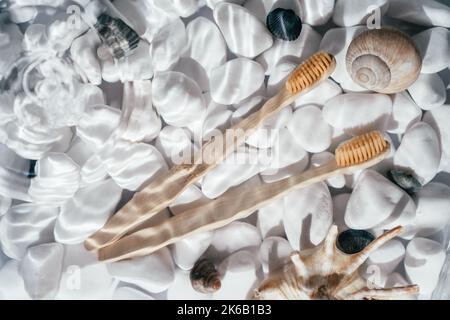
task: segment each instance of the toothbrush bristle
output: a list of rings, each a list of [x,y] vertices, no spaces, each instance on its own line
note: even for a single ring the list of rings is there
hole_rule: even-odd
[[[293,94],[301,92],[305,89],[310,87],[325,77],[328,77],[334,70],[336,64],[334,56],[328,53],[324,52],[318,52],[312,56],[304,62],[299,66],[294,71],[290,76],[286,83],[286,88],[289,93]]]
[[[389,143],[386,141],[381,133],[377,131],[373,131],[354,138],[346,142],[337,148],[335,152],[335,156],[338,167],[346,167],[366,162],[385,152],[389,147]]]

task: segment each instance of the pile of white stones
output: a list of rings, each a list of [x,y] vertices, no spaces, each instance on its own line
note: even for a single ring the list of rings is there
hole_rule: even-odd
[[[90,0],[10,1],[9,18],[0,22],[0,74],[24,52],[33,54],[69,52],[79,76],[69,81],[73,90],[54,95],[54,88],[66,88],[67,75],[56,72],[60,63],[54,54],[39,66],[43,76],[37,86],[42,105],[26,96],[0,92],[0,299],[244,299],[264,276],[280,267],[292,250],[302,250],[319,245],[333,222],[342,231],[349,228],[369,230],[375,235],[397,225],[407,225],[407,232],[374,252],[367,263],[367,276],[383,287],[415,283],[421,287],[421,300],[430,298],[437,284],[449,245],[450,195],[450,103],[447,97],[450,85],[450,7],[433,0],[246,0],[153,0],[115,1],[117,9],[132,22],[144,39],[131,57],[117,62],[104,51],[97,49],[101,43],[93,29],[81,35],[72,32],[67,14],[69,5],[89,6]],[[292,193],[266,206],[244,221],[237,221],[215,231],[194,235],[149,256],[105,265],[84,249],[83,241],[102,226],[131,195],[174,164],[174,156],[186,151],[199,149],[201,140],[216,129],[226,129],[260,106],[279,89],[296,65],[320,49],[336,55],[337,67],[332,77],[269,120],[235,153],[244,155],[255,150],[270,151],[276,160],[265,163],[240,163],[226,161],[184,192],[176,202],[158,217],[159,221],[181,212],[193,202],[215,198],[231,188],[244,184],[251,188],[260,184],[273,182],[332,159],[335,146],[354,135],[371,130],[381,130],[394,146],[390,156],[377,167],[349,176],[339,176]],[[404,92],[388,95],[368,92],[353,82],[345,68],[345,53],[352,39],[367,28],[366,22],[374,13],[382,16],[381,25],[402,28],[411,34],[423,57],[423,68],[418,80]],[[289,42],[274,38],[264,25],[267,14],[275,7],[292,8],[303,21],[302,33],[297,40]],[[222,275],[222,288],[214,294],[201,294],[193,290],[189,281],[189,271],[201,255],[213,259]],[[387,170],[407,167],[425,186],[411,196],[385,177]],[[36,177],[28,178],[29,159],[37,160]],[[43,14],[51,21],[40,22]]]

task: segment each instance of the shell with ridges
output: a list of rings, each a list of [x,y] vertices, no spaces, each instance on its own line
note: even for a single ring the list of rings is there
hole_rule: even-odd
[[[395,93],[403,91],[407,88],[417,79],[421,69],[422,61],[419,51],[411,39],[407,35],[400,31],[388,28],[382,28],[363,32],[353,40],[348,49],[346,57],[346,64],[348,72],[356,83],[370,90],[382,93]]]
[[[349,229],[340,233],[337,239],[337,247],[343,252],[349,254],[354,254],[359,252],[363,250],[368,244],[374,240],[374,236],[370,233],[364,230],[359,230]]]
[[[254,294],[255,299],[281,299],[314,300],[328,299],[332,300],[363,299],[395,299],[405,295],[413,295],[419,292],[418,286],[414,285],[392,288],[378,288],[372,283],[362,278],[359,274],[359,268],[367,259],[372,252],[402,232],[402,227],[397,227],[385,233],[373,241],[358,253],[350,255],[342,252],[336,248],[336,240],[338,233],[338,227],[334,225],[321,245],[312,249],[293,253],[289,261],[279,272],[274,274],[262,282]]]
[[[302,28],[302,23],[299,17],[295,13],[294,11],[290,9],[276,8],[267,15],[266,24],[270,32],[277,38],[288,41],[293,41],[297,39],[300,35]]]

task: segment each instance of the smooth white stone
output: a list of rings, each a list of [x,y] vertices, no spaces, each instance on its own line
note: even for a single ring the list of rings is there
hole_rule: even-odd
[[[331,99],[326,102],[323,108],[323,117],[325,121],[335,128],[343,130],[346,134],[357,135],[373,130],[386,131],[388,121],[392,112],[392,101],[387,95],[379,94],[371,94],[355,93],[353,94],[346,94],[340,95]]]
[[[450,164],[450,126],[448,125],[450,122],[450,105],[443,105],[443,106],[436,108],[432,110],[428,111],[424,114],[423,121],[431,125],[435,131],[438,135],[440,141],[440,145],[442,154],[439,171],[445,168]]]
[[[54,233],[57,242],[67,244],[73,244],[82,243],[85,239],[104,225],[114,211],[121,198],[122,191],[112,179],[108,179],[85,187],[81,189],[67,202],[61,207],[61,211],[56,222]]]
[[[290,192],[284,199],[285,214],[283,218],[284,228],[289,242],[294,250],[303,250],[317,246],[325,237],[332,223],[333,216],[332,199],[328,187],[325,183],[321,182],[308,187]]]
[[[431,126],[424,122],[419,122],[415,124],[405,133],[394,157],[394,164],[396,168],[405,169],[411,171],[422,184],[425,184],[432,180],[438,171],[441,158],[441,154],[438,136]]]
[[[263,272],[267,274],[268,273],[276,272],[285,264],[287,259],[290,255],[293,250],[291,246],[288,241],[284,238],[278,237],[267,237],[262,243],[259,250],[259,256],[261,263]]]
[[[388,8],[389,4],[389,0],[337,0],[334,10],[333,18],[333,22],[339,26],[343,26],[348,27],[363,24],[367,24],[369,19],[374,13],[375,10],[380,13],[381,16],[385,14]]]
[[[205,0],[207,6],[211,8],[212,9],[214,9],[217,4],[224,3],[224,2],[228,3],[232,3],[240,5],[245,4],[243,3],[247,0]]]
[[[0,271],[1,269],[6,263],[6,262],[10,260],[9,257],[8,257],[4,254],[2,250],[0,250]],[[1,216],[0,219],[1,221]]]
[[[0,73],[3,75],[14,61],[19,58],[22,51],[22,44],[23,36],[18,25],[9,23],[5,25],[2,21],[1,25],[0,38],[0,55],[2,58],[0,61]]]
[[[171,205],[169,208],[173,215],[176,215],[193,208],[199,204],[204,202],[209,201],[203,194],[201,190],[195,185],[190,185],[187,189],[183,191]]]
[[[80,168],[81,171],[81,169],[86,163],[94,154],[92,150],[87,146],[87,144],[82,141],[79,137],[75,136],[73,139],[70,147],[65,154],[77,164]]]
[[[77,127],[77,136],[90,147],[92,151],[96,152],[103,147],[105,143],[119,124],[121,115],[120,110],[104,105],[98,105],[89,109],[81,119]]]
[[[26,254],[20,263],[20,272],[23,278],[25,288],[32,299],[53,299],[56,295],[59,289],[62,270],[62,266],[64,253],[64,247],[60,244],[52,243],[31,247],[28,249]]]
[[[0,216],[3,216],[9,209],[11,205],[12,201],[12,199],[8,197],[6,197],[2,195],[0,195]]]
[[[287,125],[289,131],[299,145],[309,152],[316,153],[324,151],[331,145],[332,129],[329,124],[325,122],[320,109],[312,104],[298,109],[294,112],[293,116]]]
[[[295,108],[313,104],[314,105],[322,106],[329,100],[341,94],[342,90],[340,86],[333,81],[329,79],[327,79],[314,88],[310,91],[306,93],[301,95],[296,99],[295,104]]]
[[[367,262],[372,265],[375,265],[379,267],[387,274],[392,273],[398,265],[403,259],[405,255],[405,248],[401,241],[394,239],[389,241],[370,254]]]
[[[238,5],[223,2],[214,7],[214,18],[224,37],[230,51],[237,55],[249,58],[253,58],[260,54],[271,47],[273,43],[273,39],[272,36],[263,23],[259,20],[249,11],[243,7]]]
[[[111,263],[106,266],[111,276],[122,281],[136,285],[149,292],[157,293],[165,291],[174,282],[174,272],[175,270],[169,248],[164,248],[150,255],[133,259]]]
[[[13,205],[0,221],[0,241],[4,253],[11,258],[19,260],[24,256],[28,247],[44,243],[53,242],[53,230],[56,219],[60,209],[56,207],[24,203],[26,204]]]
[[[307,152],[297,143],[295,138],[292,135],[287,128],[281,128],[275,144],[273,145],[270,164],[261,172],[261,176],[264,182],[269,183],[283,179],[292,175],[303,171],[307,166],[309,162],[309,157]]]
[[[118,140],[110,144],[98,154],[102,160],[106,170],[113,179],[121,188],[133,191],[138,190],[151,181],[154,177],[167,170],[167,165],[162,156],[154,146],[143,143],[133,143],[123,140]]]
[[[297,68],[298,64],[291,61],[287,58],[282,59],[274,66],[267,83],[267,95],[272,96],[276,95],[285,85],[286,81],[293,71]]]
[[[345,60],[347,51],[350,44],[354,38],[367,29],[366,27],[360,26],[354,26],[356,27],[342,28],[337,28],[329,29],[324,35],[320,45],[319,50],[327,52],[335,56],[336,62],[336,67],[331,76],[336,82],[340,84],[344,91],[363,92],[367,92],[367,89],[364,88],[355,83],[347,72]]]
[[[169,71],[156,74],[154,79],[152,88],[154,105],[159,113],[167,124],[179,127],[186,127],[197,121],[202,120],[206,111],[206,104],[199,86],[191,79],[182,73]]]
[[[261,153],[257,150],[250,150],[248,151],[241,149],[229,155],[224,161],[220,163],[211,171],[205,175],[202,181],[202,191],[205,196],[211,199],[218,197],[232,187],[234,187],[248,180],[259,173],[261,169],[260,159]]]
[[[343,193],[337,195],[332,198],[333,204],[333,223],[338,226],[338,232],[342,232],[348,229],[348,228],[345,223],[345,214],[347,207],[349,199],[351,195],[350,193]]]
[[[321,35],[310,26],[306,24],[303,24],[301,33],[298,39],[291,41],[285,41],[281,39],[275,39],[272,47],[257,57],[256,61],[260,63],[263,67],[265,69],[266,75],[270,75],[273,71],[276,65],[285,57],[285,61],[290,61],[297,65],[305,60],[318,51],[322,39]]]
[[[319,1],[313,0],[299,0],[301,10],[300,15],[302,22],[310,25],[315,26],[322,25],[329,21],[333,14],[333,11],[335,7],[335,0],[323,0]]]
[[[186,129],[177,127],[169,126],[165,126],[161,131],[155,142],[155,147],[159,150],[166,161],[169,165],[180,164],[189,164],[191,161],[192,153],[195,151],[193,143],[192,144],[190,133]]]
[[[236,104],[251,96],[253,94],[263,85],[264,79],[264,71],[260,64],[254,61],[244,58],[238,58],[228,61],[227,63],[212,70],[210,74],[210,87],[212,99],[217,103],[227,105]]]
[[[170,287],[168,288],[166,298],[169,300],[186,300],[187,297],[190,300],[208,300],[211,298],[211,294],[207,294],[201,293],[193,289],[190,279],[190,273],[191,272],[179,269],[175,269],[175,277],[174,281]]]
[[[25,289],[23,278],[20,273],[19,268],[19,261],[13,260],[9,260],[0,270],[0,300],[30,300],[31,298]]]
[[[124,84],[124,90],[122,108],[122,117],[120,125],[121,135],[120,135],[123,139],[134,142],[150,142],[156,138],[160,132],[162,124],[159,116],[154,109],[152,105],[152,84],[150,80],[140,81],[128,82]]]
[[[264,239],[268,237],[275,236],[284,237],[285,235],[283,223],[283,217],[285,212],[283,199],[277,199],[258,209],[258,213],[257,226],[261,234]]]
[[[155,6],[166,12],[170,12],[173,14],[183,17],[188,17],[192,15],[196,12],[200,5],[201,1],[199,0],[153,0]]]
[[[4,197],[13,199],[17,199],[25,201],[31,201],[30,197],[28,193],[30,183],[30,179],[22,173],[29,171],[29,161],[26,160],[20,157],[5,145],[0,143],[0,194]]]
[[[183,23],[180,19],[176,19],[160,30],[153,40],[150,51],[151,53],[153,64],[154,71],[163,71],[167,70],[176,63],[186,48],[187,40],[186,30]]]
[[[445,103],[447,94],[445,86],[441,78],[438,74],[420,74],[418,79],[407,89],[409,93],[418,106],[424,110],[429,110],[441,106]]]
[[[108,173],[105,168],[101,159],[98,154],[94,154],[93,156],[89,158],[81,169],[80,176],[81,176],[80,187],[81,187],[101,181],[108,177]]]
[[[406,253],[404,263],[406,273],[412,283],[417,284],[420,288],[420,294],[431,294],[438,282],[440,271],[445,260],[445,252],[439,243],[429,239],[417,237],[410,241],[406,249]]]
[[[97,52],[97,48],[101,43],[100,39],[94,30],[89,30],[85,35],[81,36],[74,40],[71,46],[70,51],[71,56],[75,63],[77,63],[78,67],[83,71],[89,82],[95,85],[100,85],[102,81],[102,71],[101,66]]]
[[[262,21],[260,22],[266,23],[266,18],[271,9],[277,0],[245,0],[247,1],[243,1],[243,6],[260,20]],[[297,12],[299,12],[298,7],[299,7],[297,2],[295,1],[288,1],[293,7],[297,7]],[[285,7],[286,1],[279,1],[280,7]]]
[[[392,100],[393,100],[392,113],[387,125],[388,131],[390,133],[397,134],[401,134],[405,133],[407,129],[420,120],[422,116],[422,111],[415,103],[406,92],[402,92],[391,96]]]
[[[188,45],[184,55],[193,59],[200,63],[208,74],[215,68],[225,63],[227,58],[227,49],[225,41],[218,27],[211,21],[203,17],[198,17],[190,22],[189,22],[186,28]]]
[[[172,71],[179,72],[185,74],[189,78],[195,81],[203,93],[209,92],[209,79],[205,69],[195,60],[189,57],[181,57],[171,70]]]
[[[132,287],[125,286],[121,286],[114,291],[112,298],[112,300],[134,300],[132,301],[141,300],[155,300],[153,297],[143,292]]]
[[[412,222],[415,217],[416,206],[408,194],[378,173],[372,170],[365,170],[359,176],[348,203],[345,215],[345,222],[348,227],[354,229],[362,229],[379,228],[388,229],[393,228],[399,225],[406,225]]]
[[[213,232],[203,232],[188,237],[180,240],[173,245],[171,249],[174,261],[178,267],[184,270],[191,270],[194,265],[203,253],[207,250],[211,243],[213,236]]]
[[[328,164],[329,163],[336,160],[334,154],[330,153],[331,152],[324,151],[324,152],[313,154],[311,157],[310,163],[310,167],[317,167]],[[335,176],[330,178],[326,180],[327,184],[331,187],[339,189],[344,187],[346,182],[345,177],[344,175],[337,175]]]
[[[258,283],[259,280],[257,275],[261,267],[259,262],[255,258],[255,253],[246,250],[242,250],[235,253],[230,256],[219,265],[219,274],[223,274],[220,290],[213,294],[213,299],[218,300],[241,300],[248,299],[252,291]]]
[[[429,0],[390,0],[389,8],[387,15],[394,18],[410,22],[424,26],[440,26],[450,28],[450,8],[446,5],[437,1]]]
[[[226,132],[227,129],[231,127],[231,119],[233,115],[233,111],[226,106],[221,104],[218,104],[211,99],[208,105],[207,112],[202,128],[202,131],[200,135],[204,140],[213,135],[219,134],[219,132]],[[200,140],[196,136],[196,141]]]
[[[413,39],[419,50],[423,58],[421,73],[436,73],[446,68],[450,67],[450,57],[447,52],[450,52],[450,32],[448,29],[441,27],[428,29],[414,36]],[[449,18],[450,16],[450,9],[449,11]]]
[[[79,188],[80,178],[80,168],[76,163],[65,154],[61,153],[49,153],[47,156],[39,160],[36,165],[36,177],[31,180],[29,195],[34,203],[54,205],[62,204],[72,197]]]
[[[256,227],[248,223],[237,221],[235,221],[227,225],[214,231],[214,233],[210,247],[207,252],[207,256],[218,259],[222,259],[240,250],[259,247],[262,241],[260,233]]]

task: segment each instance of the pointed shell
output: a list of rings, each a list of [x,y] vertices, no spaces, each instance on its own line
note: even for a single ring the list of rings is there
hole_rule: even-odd
[[[290,9],[276,8],[267,15],[266,24],[269,30],[275,37],[283,40],[290,41],[296,40],[299,36],[301,32],[302,28],[302,23],[299,17],[295,13],[294,11]]]
[[[388,28],[365,31],[353,40],[348,49],[346,57],[346,64],[348,72],[356,83],[368,89],[382,93],[395,93],[400,92],[407,88],[417,79],[421,69],[421,57],[417,48],[410,38],[405,34],[397,30]]]

